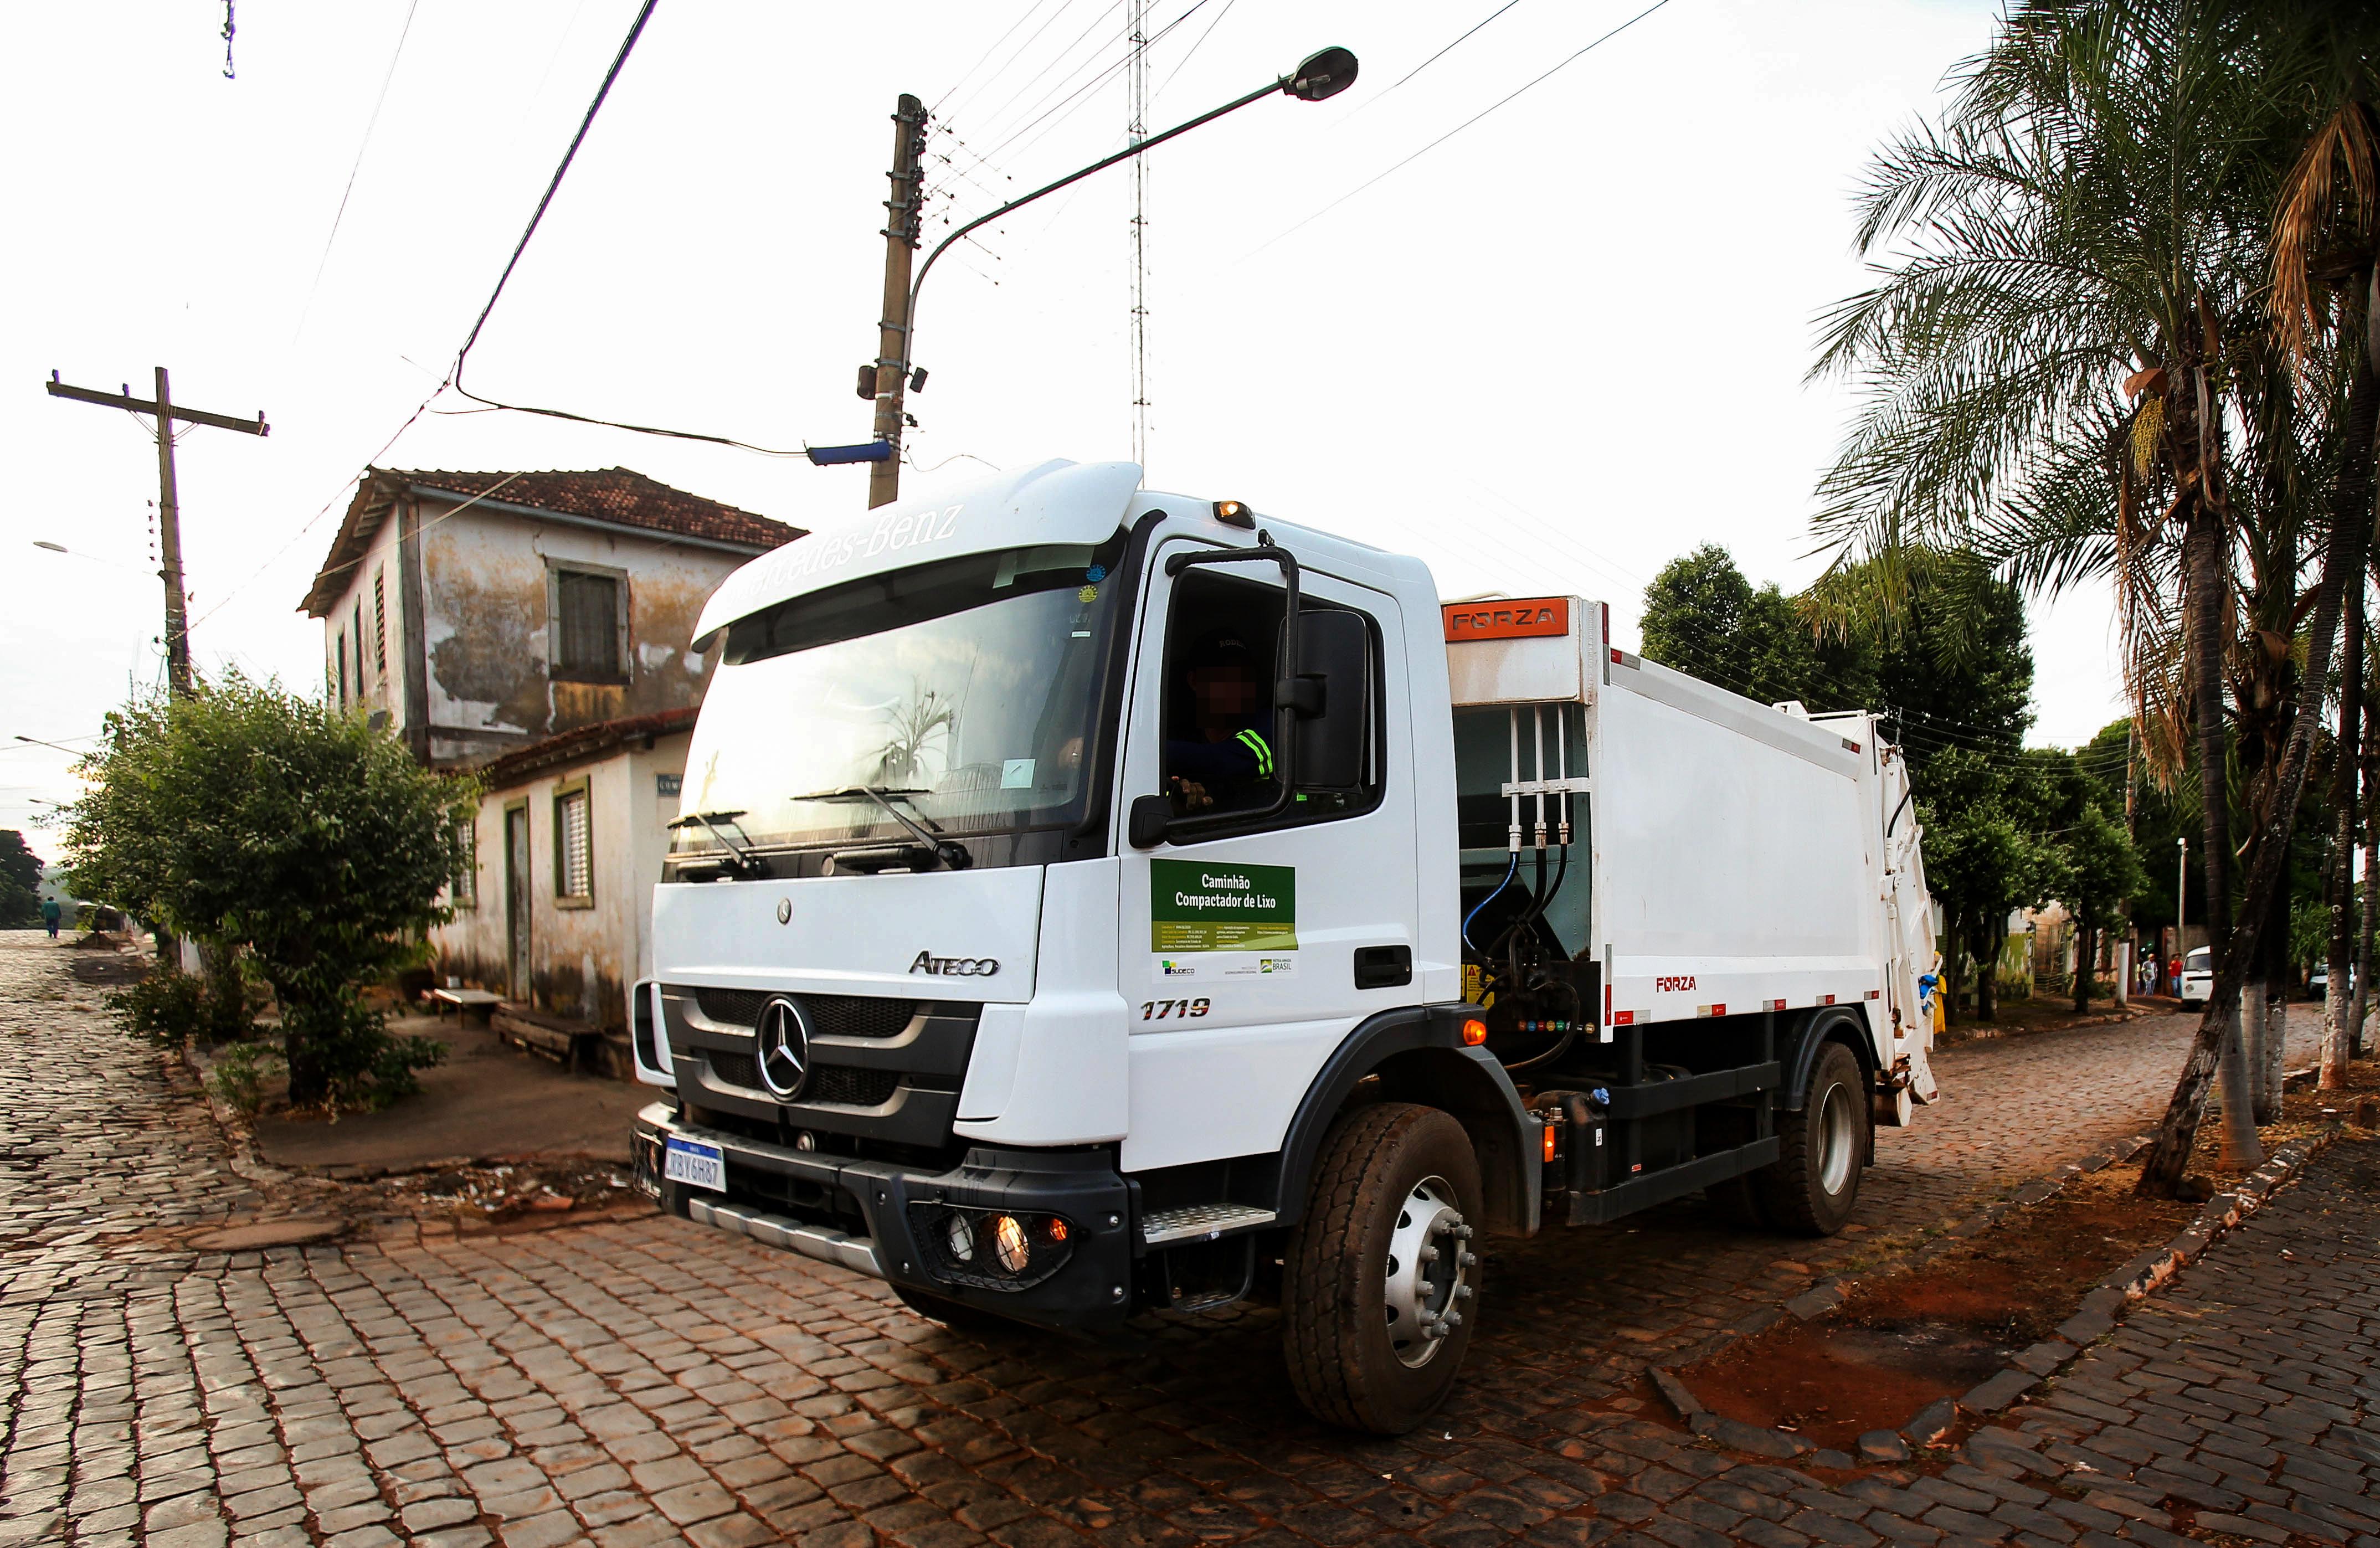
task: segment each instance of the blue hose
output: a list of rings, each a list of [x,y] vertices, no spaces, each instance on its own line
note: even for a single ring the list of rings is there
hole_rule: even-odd
[[[1463,945],[1475,950],[1478,949],[1469,938],[1469,929],[1476,915],[1499,896],[1511,883],[1516,872],[1519,855],[1517,851],[1512,853],[1504,877],[1498,886],[1464,918],[1461,933]]]

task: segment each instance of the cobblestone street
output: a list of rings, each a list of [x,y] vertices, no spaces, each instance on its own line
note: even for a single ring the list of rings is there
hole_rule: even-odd
[[[2380,1470],[2374,1368],[2374,1166],[2368,1147],[2344,1146],[2074,1368],[1971,1473],[2001,1489],[1888,1473],[1810,1475],[1719,1452],[1649,1417],[1640,1370],[1831,1275],[1873,1266],[1979,1203],[2155,1119],[2192,1028],[2184,1017],[1954,1046],[1937,1056],[1944,1100],[1911,1131],[1884,1131],[1853,1228],[1827,1242],[1740,1234],[1693,1200],[1614,1226],[1493,1245],[1480,1335],[1457,1398],[1425,1432],[1395,1442],[1354,1438],[1304,1419],[1281,1373],[1271,1314],[1147,1320],[1101,1338],[954,1334],[912,1315],[873,1281],[661,1215],[460,1241],[418,1235],[229,1254],[193,1251],[191,1228],[269,1211],[273,1180],[243,1177],[188,1073],[115,1031],[48,941],[0,934],[0,1073],[9,1115],[0,1155],[0,1542],[562,1544],[814,1544],[1295,1543],[1658,1541],[1686,1548],[1737,1539],[1770,1548],[1951,1539],[2168,1542],[2161,1491],[2198,1502],[2198,1526],[2278,1542],[2290,1533],[2380,1548],[2359,1498]],[[2094,1458],[2110,1501],[2058,1512],[2022,1476],[2068,1477],[2059,1446]],[[2312,1009],[2293,1007],[2291,1064],[2311,1055]]]

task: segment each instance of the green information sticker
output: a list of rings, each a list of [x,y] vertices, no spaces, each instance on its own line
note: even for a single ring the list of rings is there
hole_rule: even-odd
[[[1294,931],[1295,872],[1293,866],[1216,865],[1159,859],[1150,861],[1152,897],[1152,950],[1163,952],[1239,951],[1294,951],[1298,946]]]

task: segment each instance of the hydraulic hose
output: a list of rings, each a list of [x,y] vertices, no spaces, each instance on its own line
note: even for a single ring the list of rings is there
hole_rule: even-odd
[[[1471,925],[1480,913],[1510,886],[1517,870],[1519,853],[1516,849],[1511,855],[1506,873],[1496,888],[1465,917],[1461,933],[1463,944],[1475,951],[1479,949],[1472,943],[1469,935]]]

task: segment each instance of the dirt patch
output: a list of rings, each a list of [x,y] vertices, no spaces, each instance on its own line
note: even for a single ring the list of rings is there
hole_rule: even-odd
[[[152,965],[151,959],[144,953],[116,949],[103,952],[79,953],[67,960],[70,974],[78,983],[102,988],[117,988],[139,982],[146,977]]]
[[[1819,1445],[1850,1450],[1866,1430],[1895,1429],[1937,1398],[1959,1396],[1997,1373],[2015,1353],[2050,1336],[2107,1274],[2173,1236],[2194,1216],[2194,1205],[2136,1198],[2137,1167],[2127,1165],[2073,1179],[2050,1199],[2012,1213],[1989,1231],[1922,1267],[1858,1286],[1837,1312],[1808,1322],[1787,1321],[1675,1373],[1713,1412],[1756,1426],[1789,1429]]]
[[[628,1167],[595,1158],[556,1158],[479,1166],[455,1166],[379,1178],[351,1186],[376,1214],[452,1224],[460,1234],[507,1234],[587,1221],[621,1213],[648,1213],[652,1204],[634,1190]]]

